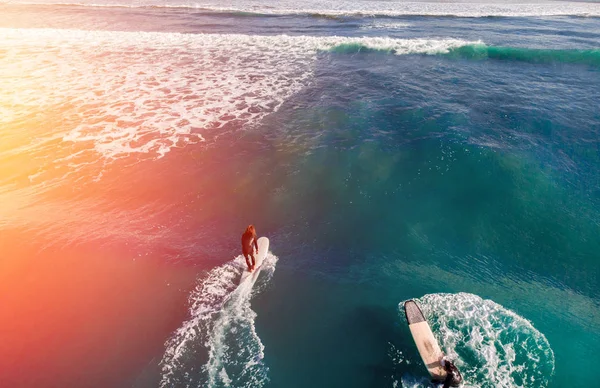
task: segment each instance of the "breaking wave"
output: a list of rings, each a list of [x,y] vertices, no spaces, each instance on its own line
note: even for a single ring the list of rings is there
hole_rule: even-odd
[[[537,49],[514,47],[504,47],[488,46],[484,44],[475,44],[473,45],[466,45],[459,47],[452,48],[445,55],[449,57],[479,60],[489,59],[513,61],[544,64],[549,63],[558,63],[587,65],[596,67],[600,67],[600,49],[590,50],[578,50],[574,49],[568,50]]]
[[[425,54],[448,53],[451,49],[474,43],[455,39],[411,39],[292,36],[283,35],[269,36],[226,34],[194,34],[43,29],[14,29],[0,28],[0,66],[4,71],[6,82],[0,93],[0,123],[8,127],[46,128],[47,133],[38,133],[34,143],[17,145],[21,153],[27,153],[31,159],[46,161],[28,175],[33,183],[46,181],[58,171],[72,174],[97,165],[101,168],[109,161],[132,156],[136,159],[161,158],[172,149],[213,140],[227,131],[253,128],[266,116],[277,111],[284,102],[311,82],[316,61],[320,52],[342,50],[346,46],[362,46],[404,54],[421,53]],[[49,146],[57,157],[49,161],[38,156],[48,154]]]

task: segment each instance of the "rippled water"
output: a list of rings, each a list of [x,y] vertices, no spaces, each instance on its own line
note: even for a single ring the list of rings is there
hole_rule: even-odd
[[[591,3],[538,2],[523,4],[356,2],[97,2],[92,4],[0,3],[0,245],[3,255],[0,296],[5,294],[0,326],[13,335],[0,351],[0,361],[13,366],[0,377],[8,386],[124,386],[422,387],[430,385],[398,304],[407,299],[418,300],[444,351],[456,359],[468,387],[539,387],[594,386],[600,339],[598,236],[600,225],[599,5]],[[271,257],[254,287],[237,287],[244,263],[238,251],[239,235],[250,222],[271,241]],[[33,338],[31,330],[42,315],[48,319]]]

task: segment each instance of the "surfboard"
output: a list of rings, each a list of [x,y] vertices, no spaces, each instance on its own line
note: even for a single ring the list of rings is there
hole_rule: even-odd
[[[406,318],[408,322],[411,333],[416,344],[421,357],[431,376],[434,380],[443,381],[446,377],[446,372],[440,362],[444,354],[441,349],[418,305],[412,299],[404,303],[404,307]]]
[[[241,275],[240,284],[244,283],[247,279],[252,278],[254,281],[257,278],[262,266],[268,252],[269,244],[269,239],[266,237],[261,237],[257,240],[258,246],[258,254],[255,253],[256,266],[253,272],[248,272],[247,266]]]

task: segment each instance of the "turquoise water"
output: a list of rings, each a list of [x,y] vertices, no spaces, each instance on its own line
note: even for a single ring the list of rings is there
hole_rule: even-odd
[[[455,358],[468,387],[551,387],[596,386],[600,341],[600,240],[600,89],[599,12],[597,4],[479,5],[434,3],[418,13],[402,3],[374,2],[281,5],[233,2],[229,4],[149,4],[145,7],[108,6],[5,6],[7,12],[29,16],[2,20],[3,48],[16,66],[29,60],[47,70],[36,82],[48,82],[48,97],[69,96],[52,104],[67,109],[72,126],[62,123],[44,135],[67,144],[66,155],[26,173],[37,196],[59,195],[63,207],[99,206],[116,221],[90,225],[61,239],[83,236],[104,245],[127,243],[132,255],[155,254],[172,266],[185,264],[197,272],[196,288],[189,293],[189,317],[165,340],[164,353],[147,355],[157,371],[155,380],[137,385],[169,387],[431,387],[401,310],[403,300],[418,300],[444,351]],[[272,241],[267,266],[252,289],[237,287],[244,264],[238,250],[239,236],[249,222]],[[77,183],[94,193],[71,199],[66,188]],[[53,237],[51,221],[35,228],[39,236]],[[27,104],[14,105],[14,116],[28,121]],[[5,228],[29,226],[24,216],[16,215]],[[34,145],[16,150],[26,155],[38,155]],[[59,64],[68,56],[75,65],[67,70]],[[47,173],[56,164],[69,174]],[[5,192],[22,190],[5,182]]]

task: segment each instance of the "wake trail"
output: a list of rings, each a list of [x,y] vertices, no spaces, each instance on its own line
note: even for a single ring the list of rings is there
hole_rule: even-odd
[[[261,271],[257,279],[251,277],[241,284],[237,284],[245,267],[244,257],[240,256],[212,270],[200,281],[190,296],[190,318],[177,330],[166,344],[166,350],[161,361],[162,373],[160,384],[161,388],[176,386],[237,387],[263,387],[268,380],[268,367],[263,363],[264,347],[256,330],[255,321],[257,314],[251,309],[250,302],[252,296],[262,291],[266,286],[274,273],[277,257],[269,253],[263,263]]]

